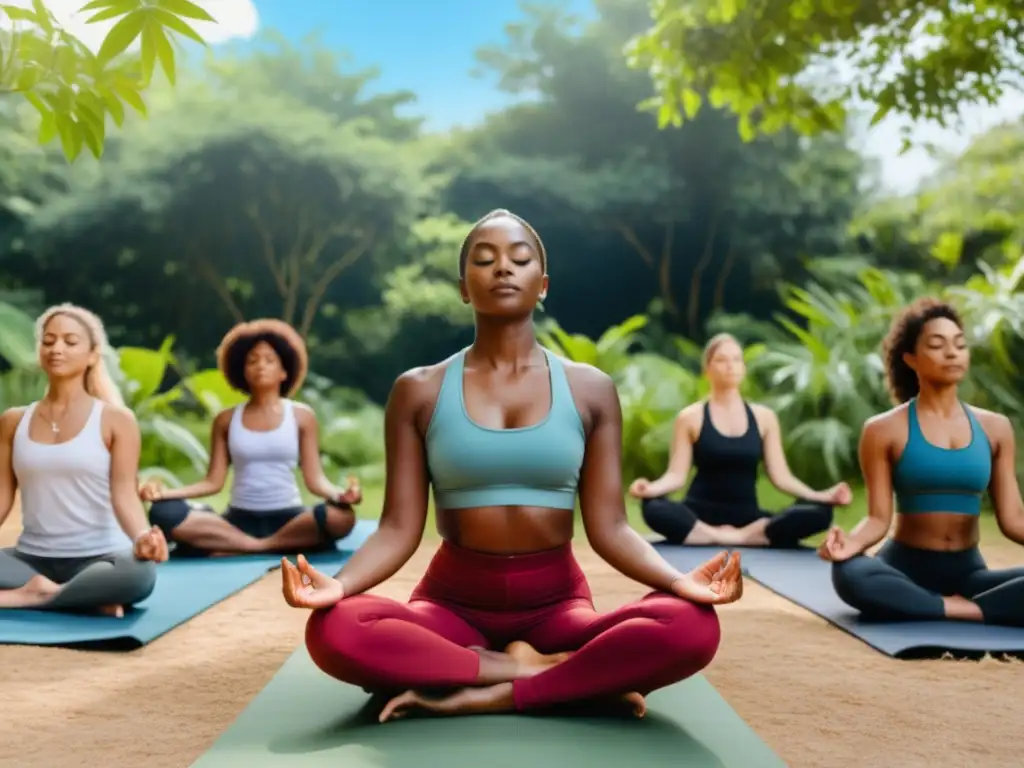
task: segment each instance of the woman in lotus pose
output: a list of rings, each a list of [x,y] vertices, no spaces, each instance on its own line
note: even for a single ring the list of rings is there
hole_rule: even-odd
[[[643,694],[697,673],[715,656],[721,633],[713,605],[737,601],[743,589],[739,561],[723,552],[689,574],[675,571],[627,523],[620,479],[621,415],[617,393],[609,377],[589,366],[567,362],[538,346],[532,312],[547,291],[546,254],[538,235],[525,221],[506,211],[494,211],[475,224],[460,253],[460,288],[477,315],[475,343],[440,364],[411,370],[397,379],[386,409],[387,488],[379,529],[334,578],[318,573],[300,556],[297,567],[283,560],[283,590],[289,605],[316,609],[307,623],[306,643],[313,660],[327,674],[374,691],[400,692],[381,711],[381,722],[418,710],[446,714],[534,710],[568,702],[625,697],[637,714],[644,714]],[[596,613],[586,580],[570,550],[577,492],[588,542],[612,567],[654,590],[644,599],[607,614]],[[397,572],[416,550],[422,537],[432,483],[442,543],[408,604],[363,594]],[[438,699],[427,694],[432,688],[446,691]]]
[[[320,460],[317,418],[311,408],[288,399],[301,385],[307,370],[306,346],[296,331],[278,320],[259,320],[237,325],[224,338],[217,351],[219,366],[230,385],[249,396],[247,403],[222,411],[214,420],[211,437],[211,458],[207,476],[199,482],[176,489],[165,489],[151,482],[141,488],[142,499],[152,502],[149,519],[177,544],[175,556],[233,555],[247,553],[285,553],[329,549],[350,533],[356,521],[352,506],[361,500],[361,491],[353,478],[345,491],[339,490],[325,477]],[[186,499],[208,496],[222,491],[230,463],[235,467],[230,505],[224,516],[207,507],[189,504]],[[327,501],[312,508],[304,507],[294,472],[300,464],[307,490]]]
[[[98,317],[82,308],[65,303],[48,309],[37,322],[38,357],[49,382],[44,398],[28,406],[9,409],[0,416],[0,525],[10,515],[18,489],[21,495],[22,531],[15,547],[0,550],[0,608],[29,608],[101,613],[123,617],[124,609],[148,598],[156,583],[155,563],[167,559],[167,542],[159,530],[148,526],[136,489],[141,440],[139,428],[104,366],[106,335]]]
[[[849,504],[853,495],[845,482],[823,491],[814,491],[794,476],[785,459],[779,421],[775,413],[763,405],[746,403],[739,390],[746,372],[742,348],[732,336],[722,333],[710,339],[703,353],[703,368],[711,386],[708,400],[686,406],[676,418],[668,468],[658,480],[636,479],[630,487],[630,494],[642,500],[642,513],[648,526],[672,544],[762,546],[795,549],[802,539],[827,530],[832,520],[833,506]],[[763,458],[770,481],[781,491],[801,500],[777,514],[760,509],[757,497],[758,468]],[[698,469],[684,501],[678,502],[664,497],[685,487],[692,465]]]
[[[868,498],[868,516],[848,534],[833,527],[818,553],[832,564],[833,584],[840,598],[867,617],[885,620],[960,620],[1024,626],[1024,568],[989,570],[979,550],[979,518],[983,494],[988,489],[1002,534],[1016,543],[1024,543],[1024,512],[1016,475],[1014,430],[1007,417],[967,405],[958,398],[958,386],[968,372],[969,356],[960,318],[953,307],[934,298],[919,299],[896,318],[884,343],[888,383],[896,408],[870,419],[863,428],[859,452]],[[896,499],[896,527],[892,536],[873,558],[863,553],[886,537],[892,523],[894,494]]]

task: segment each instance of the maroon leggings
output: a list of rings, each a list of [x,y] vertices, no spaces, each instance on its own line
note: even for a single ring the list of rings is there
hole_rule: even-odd
[[[480,657],[470,646],[501,651],[511,641],[523,640],[544,654],[575,650],[568,660],[532,677],[513,681],[513,696],[518,711],[635,691],[644,694],[691,676],[711,663],[720,642],[720,627],[713,607],[695,604],[666,593],[653,593],[638,601],[603,615],[595,611],[586,580],[568,545],[536,554],[509,556],[483,555],[443,542],[408,603],[365,594],[344,599],[331,608],[313,612],[307,624],[306,643],[312,659],[323,672],[342,681],[373,690],[452,688],[478,685]]]

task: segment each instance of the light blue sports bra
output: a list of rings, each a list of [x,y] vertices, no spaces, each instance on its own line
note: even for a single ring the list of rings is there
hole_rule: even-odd
[[[493,429],[479,425],[469,417],[465,404],[463,384],[466,348],[451,361],[445,372],[438,398],[426,435],[427,460],[433,486],[436,506],[438,510],[494,506],[531,506],[570,510],[575,508],[578,481],[585,450],[585,435],[582,421],[575,405],[562,362],[545,348],[551,391],[551,407],[546,417],[537,424],[521,428]]]
[[[902,454],[892,471],[892,481],[897,500],[897,510],[903,514],[942,512],[976,516],[980,514],[982,497],[991,479],[992,449],[983,427],[968,407],[963,406],[971,426],[973,440],[961,449],[946,449],[930,444],[922,433],[918,419],[915,398],[908,405],[908,439]]]

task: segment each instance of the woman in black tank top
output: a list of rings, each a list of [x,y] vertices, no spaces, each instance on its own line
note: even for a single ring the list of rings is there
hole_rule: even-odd
[[[669,467],[659,480],[637,479],[630,488],[631,495],[642,500],[643,515],[648,526],[671,543],[697,545],[769,546],[779,548],[796,548],[802,539],[826,530],[831,524],[834,505],[848,505],[853,495],[845,482],[824,491],[815,491],[793,476],[785,460],[777,416],[768,408],[758,405],[753,407],[743,400],[739,390],[745,371],[742,348],[734,338],[723,333],[711,339],[704,351],[703,364],[712,388],[708,400],[685,407],[676,420]],[[759,508],[756,491],[759,465],[763,457],[769,478],[778,489],[801,500],[777,514]],[[675,502],[665,497],[684,487],[692,465],[697,471],[683,502]]]

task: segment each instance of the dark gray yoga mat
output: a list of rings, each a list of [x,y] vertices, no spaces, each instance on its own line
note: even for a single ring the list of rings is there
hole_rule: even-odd
[[[134,650],[147,644],[260,579],[270,570],[279,567],[281,557],[260,555],[222,558],[173,560],[159,564],[156,587],[150,596],[120,618],[35,610],[0,610],[0,644],[58,646],[97,650]],[[377,527],[377,521],[360,521],[351,534],[339,543],[336,552],[320,553],[309,557],[311,564],[333,575]]]
[[[300,648],[192,768],[285,768],[552,768],[565,768],[579,762],[591,768],[620,768],[631,763],[653,768],[785,768],[785,764],[738,715],[701,674],[648,696],[648,714],[643,720],[626,717],[547,713],[529,716],[515,714],[402,720],[380,725],[375,718],[380,706],[370,706],[370,697],[360,689],[338,682],[316,669],[304,648]]]
[[[751,578],[777,594],[829,621],[884,654],[901,659],[935,658],[948,653],[978,656],[988,653],[1024,654],[1024,629],[951,621],[913,622],[882,622],[865,620],[837,597],[831,582],[831,566],[820,559],[813,549],[783,550],[737,548],[742,554],[743,570]],[[656,547],[676,568],[690,570],[723,548],[674,546],[658,543]]]

